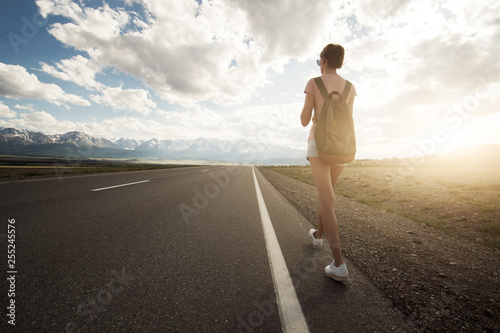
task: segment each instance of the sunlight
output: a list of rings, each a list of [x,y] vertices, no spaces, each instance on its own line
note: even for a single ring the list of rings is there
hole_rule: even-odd
[[[442,144],[443,146],[442,153],[447,153],[463,147],[477,145],[483,143],[482,138],[478,136],[476,132],[472,130],[466,130],[454,133],[448,136],[448,140],[447,140]]]
[[[469,119],[457,129],[446,134],[446,140],[437,146],[437,154],[444,154],[463,147],[480,145],[485,144],[496,144],[500,143],[500,135],[496,134],[496,131],[493,131],[493,127],[498,125],[499,116],[488,116],[475,119]]]

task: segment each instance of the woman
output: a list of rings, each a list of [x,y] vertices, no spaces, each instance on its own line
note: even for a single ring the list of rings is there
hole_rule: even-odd
[[[333,188],[346,164],[327,164],[320,158],[315,144],[314,133],[317,118],[324,102],[323,97],[313,78],[307,82],[305,90],[306,95],[303,109],[301,115],[301,122],[304,127],[308,125],[311,120],[313,108],[316,115],[313,119],[313,124],[309,134],[308,143],[307,159],[310,161],[312,173],[319,193],[319,215],[318,230],[312,229],[308,233],[312,239],[314,248],[322,247],[322,235],[325,231],[333,257],[332,263],[325,267],[324,273],[335,280],[342,281],[348,279],[348,271],[341,254],[338,230],[338,224],[335,213],[335,198]],[[321,70],[321,78],[329,94],[334,90],[341,94],[346,84],[346,80],[336,73],[342,66],[345,52],[342,46],[334,44],[329,44],[322,50],[318,64]],[[353,85],[346,100],[352,111],[356,92]],[[332,95],[338,99],[339,95]]]

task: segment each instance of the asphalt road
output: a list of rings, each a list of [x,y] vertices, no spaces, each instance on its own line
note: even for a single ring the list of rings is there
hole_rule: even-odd
[[[258,170],[248,166],[203,166],[196,167],[0,183],[1,251],[3,278],[1,284],[2,332],[281,332],[286,325],[283,310],[293,302],[276,297],[277,282],[270,265],[269,247],[264,232],[254,178],[255,173],[286,267],[280,274],[291,278],[293,282],[290,292],[296,295],[300,309],[306,324],[306,331],[315,332],[410,331],[403,318],[349,261],[350,283],[340,283],[323,276],[323,268],[332,260],[327,250],[314,250],[307,235],[310,225],[267,181]],[[15,267],[7,267],[8,237],[15,233]],[[7,323],[12,319],[12,311],[15,315],[15,326]],[[13,299],[15,310],[7,309]]]

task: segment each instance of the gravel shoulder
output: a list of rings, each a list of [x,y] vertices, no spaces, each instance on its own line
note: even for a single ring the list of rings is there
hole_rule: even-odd
[[[366,205],[340,195],[336,194],[336,211],[339,222],[340,236],[344,255],[366,275],[394,304],[403,313],[424,332],[464,331],[471,332],[500,332],[500,251],[454,237],[433,228],[380,209]],[[317,226],[318,208],[317,191],[315,187],[265,168],[258,168],[277,190],[313,225]]]

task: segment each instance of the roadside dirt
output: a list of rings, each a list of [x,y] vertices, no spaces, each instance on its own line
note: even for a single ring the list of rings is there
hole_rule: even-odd
[[[500,332],[500,251],[454,237],[428,226],[380,209],[366,205],[336,194],[336,209],[343,252],[351,264],[356,265],[394,304],[403,313],[424,332]],[[281,194],[289,200],[303,216],[307,218],[313,226],[317,226],[318,200],[316,187],[264,168],[258,168]]]

